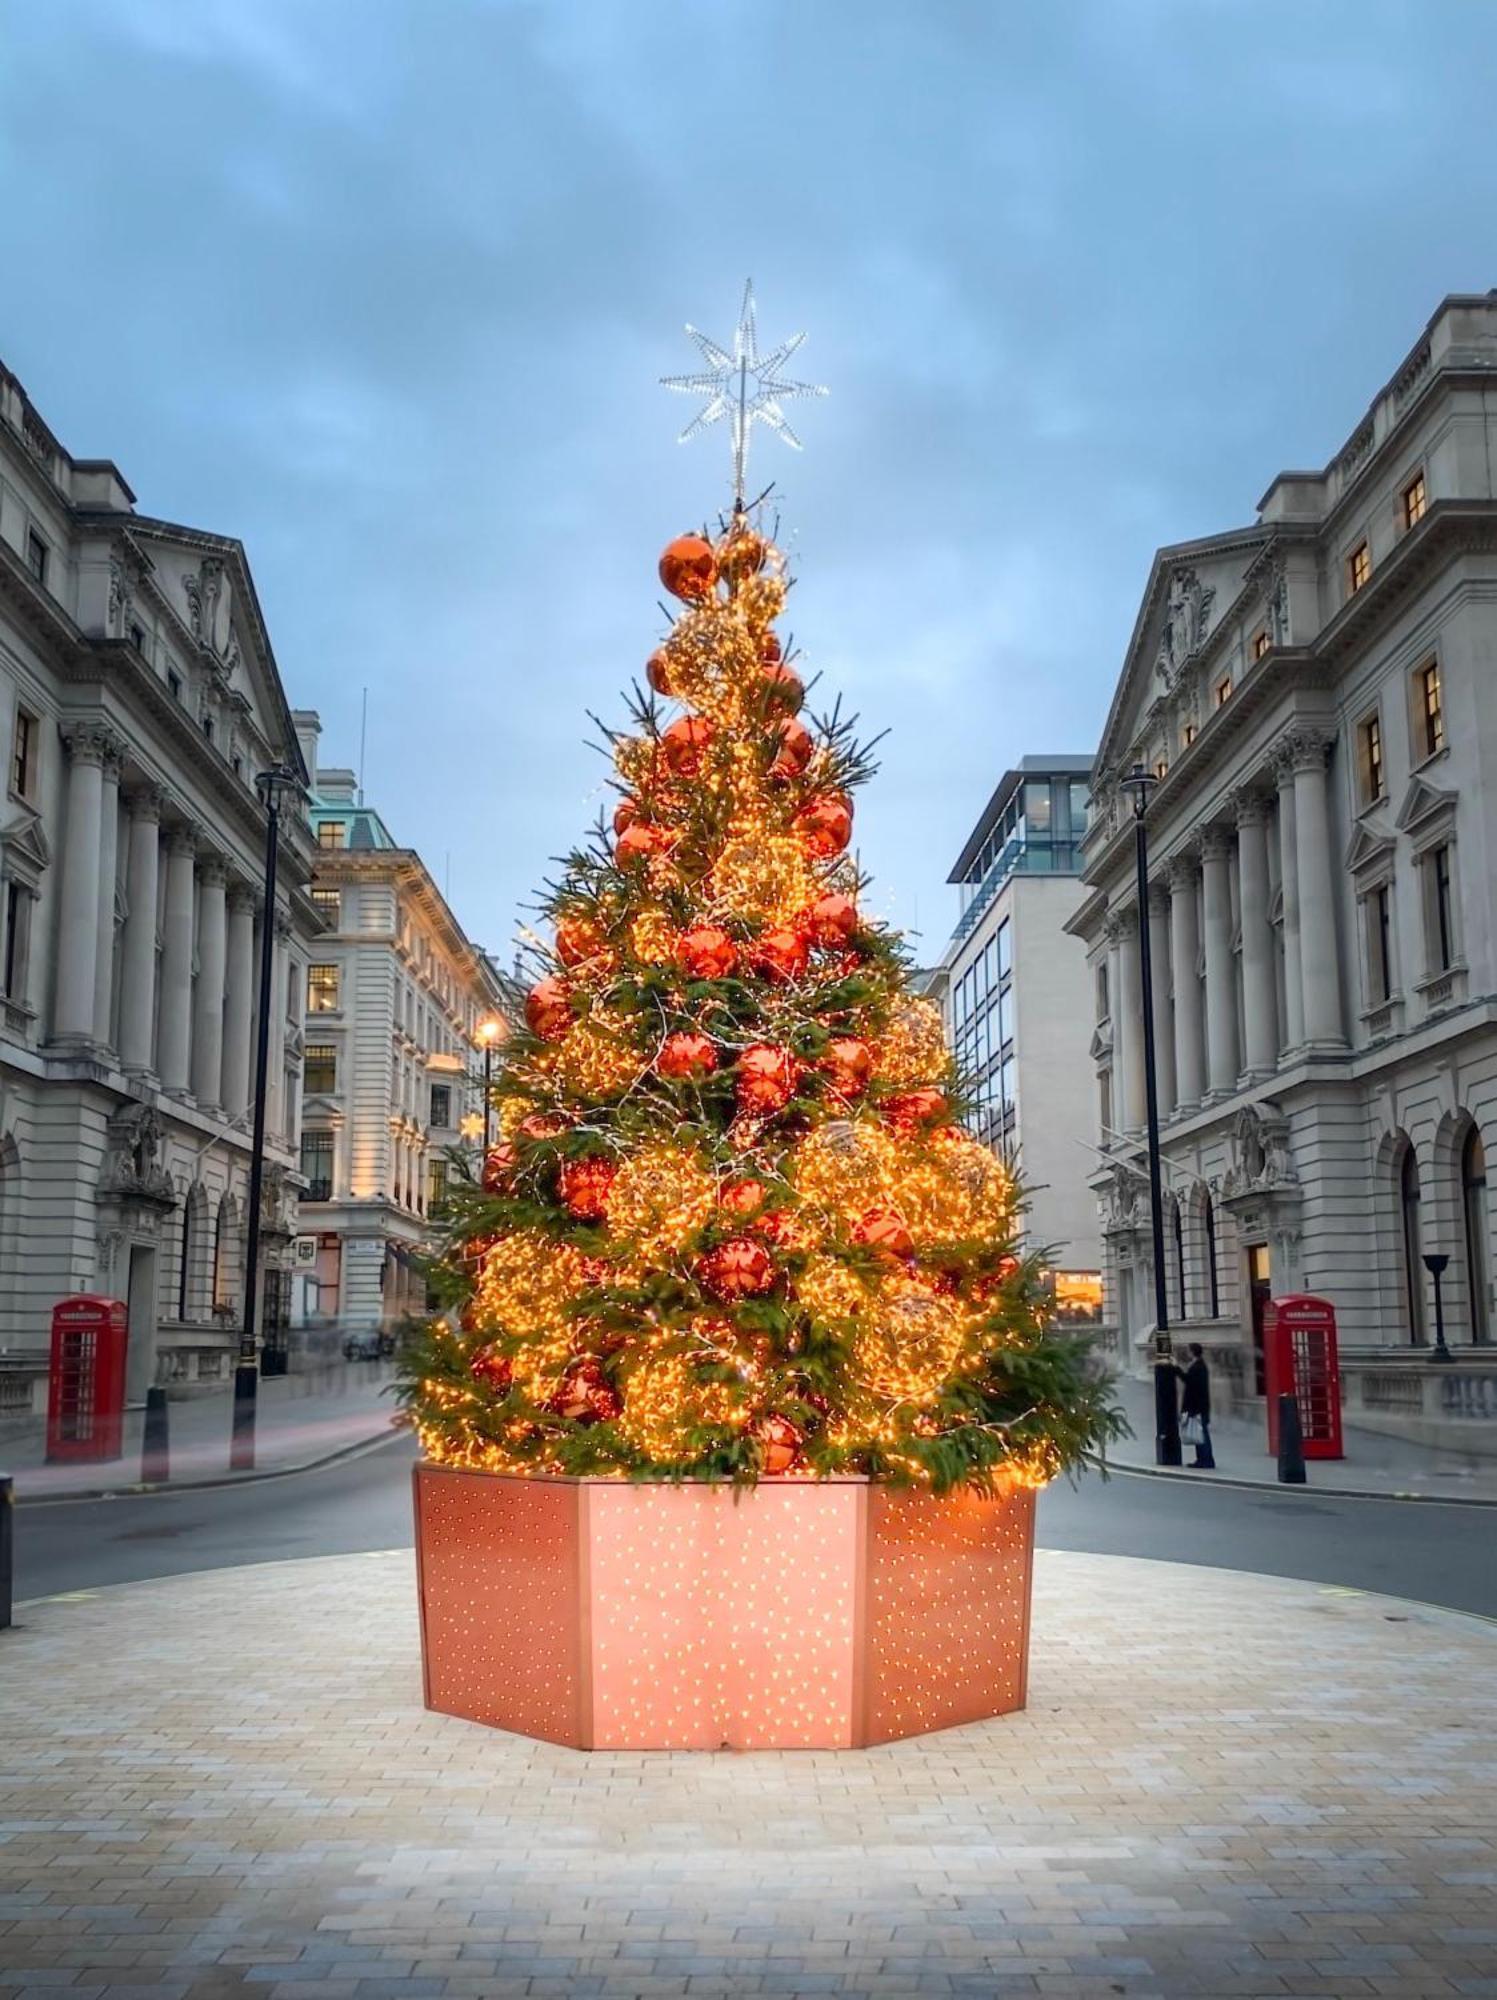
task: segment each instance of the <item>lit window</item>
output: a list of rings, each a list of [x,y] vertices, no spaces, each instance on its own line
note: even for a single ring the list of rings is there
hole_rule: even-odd
[[[1217,685],[1215,689],[1215,704],[1219,708],[1225,705],[1232,692],[1232,682],[1230,677],[1224,677]]]
[[[1183,743],[1187,748],[1195,742],[1198,734],[1198,727],[1193,721],[1185,722],[1183,730]]]
[[[327,1094],[335,1092],[337,1087],[337,1050],[332,1044],[307,1044],[305,1048],[303,1088],[307,1094]]]
[[[1270,650],[1271,642],[1269,631],[1265,627],[1259,629],[1254,635],[1251,645],[1251,657],[1255,662],[1261,659]]]
[[[11,778],[11,790],[19,799],[31,801],[35,781],[38,729],[36,718],[24,709],[17,709],[15,716]]]
[[[36,580],[40,583],[45,584],[47,576],[49,549],[47,544],[35,529],[28,529],[26,553],[27,565]]]
[[[317,845],[324,850],[340,850],[346,846],[347,822],[340,820],[323,820],[317,827]]]
[[[1401,498],[1403,527],[1406,531],[1416,525],[1424,516],[1427,509],[1427,493],[1425,477],[1421,470],[1404,489]]]
[[[1431,757],[1444,748],[1445,741],[1440,670],[1437,660],[1430,660],[1417,670],[1416,678],[1418,740],[1422,743],[1422,757]]]
[[[1162,757],[1157,759],[1153,767],[1153,773],[1156,779],[1162,779],[1166,776],[1168,768],[1168,760]]]
[[[309,1013],[337,1012],[339,1006],[340,968],[333,964],[312,964],[307,968],[307,1008]]]
[[[1438,973],[1448,971],[1455,961],[1454,917],[1452,897],[1451,850],[1449,844],[1442,844],[1431,852],[1425,864],[1429,895],[1430,950],[1431,972]]]
[[[1360,724],[1358,732],[1363,805],[1373,804],[1382,800],[1386,793],[1383,750],[1379,715],[1373,714]]]
[[[1349,593],[1354,594],[1364,587],[1370,577],[1371,563],[1369,546],[1365,539],[1356,546],[1347,559],[1347,580]]]
[[[313,887],[310,893],[312,902],[330,928],[338,928],[341,920],[341,891],[333,888]]]

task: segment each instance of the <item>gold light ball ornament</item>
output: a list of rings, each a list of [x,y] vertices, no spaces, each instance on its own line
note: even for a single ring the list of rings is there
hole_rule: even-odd
[[[743,616],[752,626],[763,627],[771,625],[784,609],[787,592],[786,582],[781,575],[763,572],[746,580],[738,590],[736,602]]]
[[[629,929],[630,946],[634,954],[642,963],[657,967],[665,967],[674,961],[677,934],[674,925],[661,909],[647,908],[634,918]]]
[[[711,870],[708,887],[715,908],[723,914],[753,922],[783,923],[813,900],[818,885],[803,841],[795,835],[773,833],[752,824],[732,827]]]
[[[560,1041],[570,1030],[574,1021],[570,988],[562,978],[549,976],[539,981],[528,994],[525,1005],[526,1021],[532,1032],[543,1040]]]
[[[623,1160],[610,1190],[607,1217],[610,1234],[619,1240],[636,1243],[645,1257],[678,1251],[708,1223],[715,1206],[715,1180],[693,1153],[668,1142],[646,1144]]]
[[[765,540],[751,529],[739,523],[717,545],[715,553],[719,573],[735,583],[752,576],[763,568],[768,552]]]
[[[606,1100],[618,1097],[638,1079],[646,1065],[620,1024],[605,1009],[581,1021],[561,1045],[556,1060],[556,1080],[574,1098]]]
[[[688,534],[676,538],[664,549],[659,562],[659,578],[667,591],[687,602],[698,602],[713,590],[718,574],[717,560],[711,545],[698,535]]]
[[[953,1374],[964,1342],[965,1323],[957,1303],[913,1281],[893,1281],[884,1285],[878,1308],[862,1317],[854,1339],[853,1364],[860,1379],[878,1395],[903,1401],[928,1402],[937,1396]]]
[[[858,1213],[887,1200],[898,1149],[888,1132],[871,1119],[833,1119],[810,1132],[796,1151],[792,1172],[793,1181],[803,1198],[831,1214]]]
[[[947,1055],[943,1023],[939,1009],[926,998],[911,998],[898,1005],[881,1037],[875,1055],[875,1074],[880,1081],[903,1087],[937,1077],[945,1067]]]
[[[827,1254],[812,1255],[795,1282],[795,1293],[798,1300],[813,1317],[823,1323],[856,1318],[869,1306],[870,1293],[861,1276],[835,1257]]]

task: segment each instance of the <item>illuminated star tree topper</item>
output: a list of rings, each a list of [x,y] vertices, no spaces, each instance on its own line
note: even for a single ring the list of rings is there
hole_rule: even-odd
[[[704,372],[661,378],[661,386],[680,393],[705,397],[704,406],[680,434],[682,444],[726,416],[730,421],[736,510],[743,510],[751,429],[756,421],[765,425],[797,451],[803,446],[787,420],[782,405],[793,400],[828,395],[826,386],[786,379],[781,371],[807,337],[799,332],[766,355],[759,354],[752,280],[747,282],[731,352],[688,323],[686,331],[708,366]]]

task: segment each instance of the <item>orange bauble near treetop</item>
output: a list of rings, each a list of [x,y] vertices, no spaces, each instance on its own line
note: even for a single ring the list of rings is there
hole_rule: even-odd
[[[434,1306],[400,1347],[401,1397],[420,1445],[417,1533],[427,1700],[436,1708],[586,1747],[841,1747],[993,1715],[1021,1704],[1034,1492],[1121,1433],[1086,1333],[1056,1323],[1041,1257],[1024,1242],[1023,1184],[954,1120],[967,1095],[930,1003],[915,999],[909,953],[850,857],[854,798],[877,768],[839,694],[801,706],[809,671],[775,634],[793,577],[737,486],[731,514],[665,549],[659,575],[676,602],[652,634],[649,587],[618,678],[631,690],[600,723],[605,805],[579,811],[575,846],[552,867],[520,951],[525,1028],[488,1051],[487,1138],[456,1150],[425,1271]],[[723,403],[741,453],[753,408],[733,381]],[[761,1596],[774,1578],[774,1617],[728,1616]]]
[[[696,602],[710,595],[717,580],[718,570],[717,560],[711,545],[698,535],[684,535],[671,542],[660,557],[659,578],[668,592],[688,602]]]

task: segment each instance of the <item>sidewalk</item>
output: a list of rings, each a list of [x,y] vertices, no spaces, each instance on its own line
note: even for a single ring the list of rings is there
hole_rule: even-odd
[[[299,1470],[389,1435],[399,1410],[388,1390],[394,1371],[387,1362],[337,1362],[258,1384],[255,1473],[231,1475],[228,1468],[233,1389],[168,1404],[171,1483],[175,1487]],[[140,1481],[143,1411],[133,1409],[126,1414],[124,1449],[121,1458],[101,1463],[47,1465],[43,1426],[23,1436],[0,1440],[0,1473],[13,1474],[18,1501],[66,1498],[73,1495],[129,1490]]]
[[[1344,1435],[1345,1458],[1339,1461],[1308,1460],[1306,1487],[1279,1487],[1276,1459],[1269,1457],[1262,1415],[1240,1416],[1219,1409],[1211,1425],[1215,1473],[1158,1468],[1154,1460],[1154,1393],[1152,1381],[1119,1376],[1114,1388],[1135,1435],[1107,1448],[1106,1463],[1117,1470],[1145,1470],[1168,1478],[1203,1481],[1222,1480],[1260,1484],[1285,1492],[1314,1491],[1371,1494],[1376,1496],[1497,1502],[1497,1458],[1469,1457],[1349,1428]],[[1194,1453],[1186,1446],[1187,1462]]]

